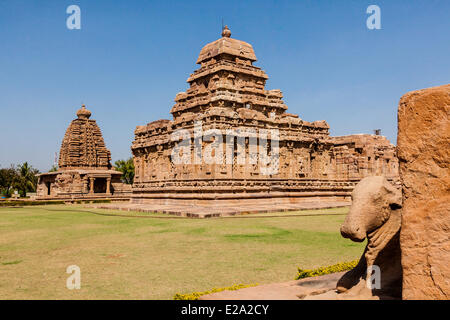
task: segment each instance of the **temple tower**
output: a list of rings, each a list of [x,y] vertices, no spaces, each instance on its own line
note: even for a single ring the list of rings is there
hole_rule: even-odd
[[[196,62],[201,67],[189,76],[187,81],[190,87],[186,92],[180,93],[175,98],[176,103],[171,111],[175,121],[184,114],[204,112],[213,107],[227,108],[234,111],[244,108],[256,111],[267,117],[283,114],[287,108],[282,99],[282,94],[280,90],[265,90],[265,85],[268,77],[264,71],[252,64],[257,60],[252,46],[245,42],[231,38],[231,32],[226,25],[221,38],[203,47]]]
[[[58,167],[65,170],[74,168],[81,169],[96,169],[107,170],[111,169],[111,152],[106,148],[102,134],[95,120],[90,119],[91,113],[83,104],[81,108],[76,112],[77,118],[72,121],[67,130],[61,145]]]

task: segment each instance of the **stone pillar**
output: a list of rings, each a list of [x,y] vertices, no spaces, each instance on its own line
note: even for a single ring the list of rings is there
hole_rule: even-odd
[[[140,174],[139,176],[140,180],[138,181],[142,182],[146,180],[144,178],[146,170],[145,165],[146,165],[145,156],[141,156],[140,159]]]
[[[95,178],[93,177],[88,178],[90,179],[90,188],[89,193],[92,194],[94,193],[94,184]]]
[[[109,194],[111,193],[111,187],[110,189],[111,185],[111,177],[109,177],[107,178],[106,189],[106,193]]]
[[[89,186],[89,180],[87,176],[84,176],[82,180],[82,193],[84,194],[88,192]]]

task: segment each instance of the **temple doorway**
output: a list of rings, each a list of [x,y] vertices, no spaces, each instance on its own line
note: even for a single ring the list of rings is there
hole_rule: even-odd
[[[107,183],[106,178],[96,178],[94,182],[94,193],[106,193],[107,188],[106,183]]]
[[[47,190],[47,195],[50,196],[51,194],[51,182],[46,182]]]

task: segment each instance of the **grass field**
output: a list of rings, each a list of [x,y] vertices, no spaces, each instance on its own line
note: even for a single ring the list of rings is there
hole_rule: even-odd
[[[361,255],[364,245],[341,238],[339,228],[344,219],[347,208],[321,210],[283,214],[279,217],[256,216],[252,218],[200,219],[168,218],[164,215],[149,214],[147,218],[96,215],[96,213],[130,214],[128,213],[84,208],[80,206],[48,205],[50,206],[15,208],[0,208],[0,299],[172,299],[175,293],[186,293],[209,290],[214,287],[226,287],[236,284],[270,283],[293,280],[298,267],[311,268],[357,259]],[[81,270],[81,290],[68,290],[66,286],[66,268],[70,265],[78,265]]]

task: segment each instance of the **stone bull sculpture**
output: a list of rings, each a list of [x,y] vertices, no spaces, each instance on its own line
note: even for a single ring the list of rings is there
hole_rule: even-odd
[[[367,246],[357,266],[345,274],[337,283],[337,291],[341,297],[368,299],[372,298],[387,299],[401,299],[402,278],[401,257],[399,238],[401,224],[402,192],[380,175],[362,179],[353,190],[351,208],[341,228],[341,233],[343,237],[359,242],[367,238]],[[380,276],[380,288],[375,288],[367,283],[372,283],[371,274],[368,274],[368,267],[379,266]]]

